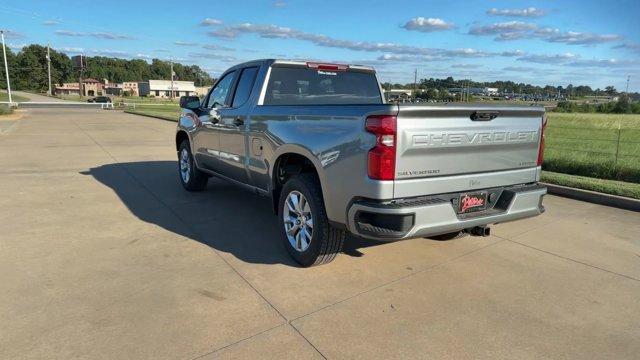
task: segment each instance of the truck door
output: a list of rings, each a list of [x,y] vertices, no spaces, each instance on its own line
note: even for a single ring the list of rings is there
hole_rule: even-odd
[[[220,148],[216,165],[217,167],[216,171],[225,176],[237,181],[247,184],[249,183],[249,178],[247,170],[248,154],[246,135],[248,127],[248,117],[251,106],[249,99],[252,91],[259,68],[257,67],[249,67],[239,70],[239,76],[234,87],[234,91],[231,97],[230,106],[220,110],[220,121],[218,125],[218,130],[220,134]]]
[[[216,84],[209,93],[203,104],[203,108],[199,116],[201,124],[193,135],[195,152],[198,163],[207,169],[216,171],[219,167],[220,137],[220,130],[221,115],[224,109],[230,102],[232,85],[234,85],[238,71],[234,70],[224,75]]]

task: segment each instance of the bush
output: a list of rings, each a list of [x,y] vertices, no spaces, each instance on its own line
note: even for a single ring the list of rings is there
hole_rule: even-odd
[[[640,114],[640,103],[638,102],[631,103],[629,97],[623,94],[620,97],[618,101],[599,104],[590,104],[586,103],[578,104],[577,102],[565,101],[558,102],[557,107],[553,110],[554,112],[573,113],[594,113],[617,114]]]

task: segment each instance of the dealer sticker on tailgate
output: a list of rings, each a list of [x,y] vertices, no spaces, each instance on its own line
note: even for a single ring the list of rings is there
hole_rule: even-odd
[[[461,194],[459,199],[458,206],[458,213],[462,214],[467,213],[484,210],[486,209],[487,191],[483,192],[480,192]]]

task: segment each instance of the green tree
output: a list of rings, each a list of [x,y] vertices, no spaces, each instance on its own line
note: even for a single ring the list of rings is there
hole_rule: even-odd
[[[10,48],[6,48],[7,60],[10,76],[10,81],[15,82],[15,78],[13,75],[13,70],[14,72],[16,58],[14,53],[12,52]],[[0,89],[6,90],[7,84],[5,76],[5,72],[4,61],[0,61],[0,67],[1,71],[0,76]]]

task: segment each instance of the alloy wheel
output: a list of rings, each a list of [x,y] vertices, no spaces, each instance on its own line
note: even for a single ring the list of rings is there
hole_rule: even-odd
[[[299,252],[303,252],[309,248],[313,235],[313,220],[310,206],[304,195],[298,191],[291,191],[288,195],[284,203],[283,213],[283,217],[285,233],[289,242],[294,249]]]

